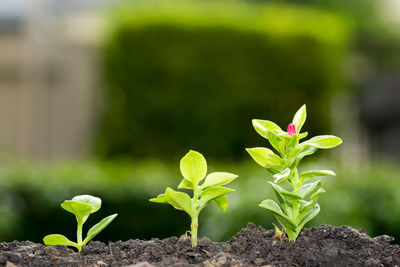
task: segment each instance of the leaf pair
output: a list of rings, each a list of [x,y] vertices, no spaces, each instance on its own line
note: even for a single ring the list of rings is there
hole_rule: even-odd
[[[221,186],[229,183],[239,176],[225,172],[214,172],[206,176],[207,172],[207,163],[203,155],[196,151],[190,150],[182,159],[180,163],[180,168],[183,178],[178,187],[181,189],[189,189],[193,190],[193,197],[191,198],[187,193],[176,191],[168,187],[165,191],[165,193],[159,195],[155,198],[150,199],[151,202],[160,203],[166,203],[171,205],[175,208],[186,212],[191,217],[192,221],[192,245],[195,246],[197,241],[193,242],[193,240],[197,240],[197,218],[199,214],[208,203],[212,202],[224,211],[226,211],[228,204],[227,194],[235,191],[235,190]],[[199,183],[204,180],[202,184]]]
[[[93,196],[87,195],[80,195],[75,197],[71,200],[67,200],[62,203],[61,207],[75,215],[78,224],[77,231],[77,242],[70,241],[69,239],[62,235],[58,234],[53,234],[45,236],[43,240],[46,245],[56,246],[57,245],[72,246],[77,248],[80,253],[82,247],[106,227],[117,215],[117,214],[110,215],[102,220],[91,228],[89,230],[85,239],[82,241],[82,226],[86,221],[89,215],[99,210],[101,206],[101,199]]]

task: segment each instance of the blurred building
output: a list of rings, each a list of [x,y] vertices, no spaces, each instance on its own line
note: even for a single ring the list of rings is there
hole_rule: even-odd
[[[91,139],[96,121],[96,105],[99,98],[100,79],[99,79],[97,47],[101,24],[97,10],[115,1],[108,0],[1,0],[0,5],[0,151],[22,157],[55,158],[87,155],[91,148]],[[349,131],[356,133],[347,135],[356,140],[362,131],[354,122],[358,116],[346,116],[345,112],[360,112],[365,127],[370,132],[372,147],[384,154],[393,155],[400,159],[399,124],[399,115],[400,75],[398,72],[369,85],[360,108],[353,108],[354,102],[343,103],[342,118],[335,126],[345,125]],[[397,0],[383,1],[392,4],[383,10],[394,20],[398,19],[400,7]],[[360,147],[365,145],[364,141],[353,143]],[[367,152],[363,149],[359,149],[358,157]],[[346,126],[345,120],[350,118]],[[352,152],[358,150],[351,148]]]
[[[46,158],[63,157],[84,155],[88,149],[95,119],[93,109],[96,99],[95,93],[98,86],[96,49],[93,37],[97,36],[98,21],[95,16],[90,16],[91,12],[104,5],[107,1],[61,1],[39,0],[7,0],[0,3],[0,147],[2,152],[14,154],[18,156]]]

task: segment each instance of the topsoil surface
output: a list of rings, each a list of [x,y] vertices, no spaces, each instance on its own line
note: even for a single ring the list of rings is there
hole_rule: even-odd
[[[47,247],[43,245],[27,241],[14,241],[10,243],[0,243],[0,265],[9,267],[20,266],[94,266],[98,267],[121,266],[149,267],[156,266],[203,266],[207,267],[222,266],[400,266],[400,246],[390,244],[394,239],[386,235],[371,238],[362,231],[359,231],[347,226],[337,227],[326,225],[304,229],[295,242],[282,241],[276,238],[273,230],[267,230],[250,223],[227,242],[212,242],[206,238],[199,239],[198,245],[195,249],[191,248],[189,238],[181,237],[182,238],[171,237],[163,240],[153,239],[148,241],[134,240],[111,242],[107,245],[101,242],[91,242],[85,246],[80,254],[67,247]]]

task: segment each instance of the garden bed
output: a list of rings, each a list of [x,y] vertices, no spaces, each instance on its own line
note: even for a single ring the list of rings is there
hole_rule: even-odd
[[[192,249],[188,238],[183,237],[179,238],[171,237],[163,240],[153,239],[149,241],[135,240],[111,242],[107,245],[99,241],[91,242],[85,246],[80,254],[69,248],[63,247],[49,247],[28,241],[5,243],[0,243],[0,264],[11,266],[94,266],[102,267],[107,266],[180,266],[290,266],[393,266],[400,265],[400,246],[390,244],[394,238],[387,236],[379,236],[375,238],[371,238],[361,230],[356,230],[347,226],[337,227],[326,225],[304,229],[295,242],[286,242],[275,238],[273,230],[267,230],[250,223],[227,242],[212,242],[206,238],[201,238],[197,247]]]

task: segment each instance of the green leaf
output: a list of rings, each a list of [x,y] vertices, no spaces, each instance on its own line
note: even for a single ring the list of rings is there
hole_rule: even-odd
[[[71,200],[78,202],[86,204],[92,207],[92,209],[91,213],[93,213],[99,210],[101,206],[101,200],[100,198],[89,195],[78,195],[80,196],[76,196]]]
[[[182,192],[176,191],[168,187],[165,192],[165,196],[167,199],[169,204],[171,204],[174,208],[183,210],[192,217],[191,204],[191,199],[188,194]]]
[[[181,159],[180,164],[180,169],[182,174],[184,178],[191,182],[194,186],[197,186],[200,181],[206,176],[207,170],[207,163],[205,159],[201,153],[191,150]]]
[[[95,236],[99,233],[112,221],[116,218],[118,214],[113,214],[103,219],[98,223],[94,225],[94,226],[90,228],[85,239],[82,244],[82,246],[86,244],[88,242]]]
[[[282,155],[284,151],[283,146],[283,142],[281,137],[277,134],[271,131],[268,131],[266,135],[268,140],[273,147]]]
[[[312,210],[308,212],[305,216],[302,213],[302,217],[303,217],[300,223],[297,228],[299,233],[303,227],[304,227],[306,223],[310,221],[317,216],[320,211],[320,207],[319,204],[315,204],[312,209]]]
[[[272,187],[275,190],[273,191],[279,192],[279,193],[283,198],[286,202],[287,201],[291,202],[300,200],[303,198],[299,195],[288,191],[276,184],[272,182],[268,182]]]
[[[301,139],[302,139],[308,136],[308,132],[305,132],[301,133],[298,135],[300,140]]]
[[[226,172],[213,172],[215,173],[210,173],[206,178],[204,183],[201,185],[200,190],[210,187],[223,185],[229,183],[238,177],[237,175]]]
[[[160,194],[155,198],[153,198],[149,200],[150,202],[159,203],[167,203],[167,204],[169,203],[167,198],[166,198],[165,194]]]
[[[300,144],[300,146],[309,146],[322,149],[327,149],[335,147],[341,144],[342,142],[343,141],[339,138],[335,136],[331,135],[320,135],[322,136],[317,136],[310,139]]]
[[[222,196],[221,196],[211,201],[222,210],[225,212],[227,210],[228,204],[228,200],[226,196],[224,195]]]
[[[45,236],[43,239],[44,244],[50,246],[62,245],[65,246],[72,246],[77,248],[79,247],[78,244],[70,240],[64,236],[59,234],[52,234]]]
[[[271,150],[267,148],[261,147],[257,147],[255,148],[246,148],[246,150],[257,163],[262,166],[268,168],[273,168],[275,169],[281,167],[282,163],[282,159],[278,156]]]
[[[254,129],[255,127],[256,132],[260,134],[263,137],[267,139],[268,139],[268,131],[271,131],[275,133],[276,134],[282,133],[283,132],[281,128],[279,126],[272,122],[267,120],[263,120],[253,119],[252,122]]]
[[[308,179],[319,176],[333,176],[337,175],[332,171],[328,170],[310,170],[308,171],[302,172],[300,175],[300,179],[302,182]]]
[[[313,183],[304,184],[300,187],[299,192],[302,198],[303,198],[313,191],[316,188],[323,185],[322,184],[319,180]]]
[[[193,189],[193,184],[189,181],[186,179],[184,177],[178,186],[179,189]]]
[[[221,187],[212,187],[205,190],[201,193],[200,198],[198,203],[198,207],[205,205],[212,200],[224,195],[236,191],[234,190],[229,188]]]
[[[310,155],[314,153],[319,149],[314,147],[309,146],[305,146],[303,147],[299,147],[300,151],[297,157],[297,158],[299,161],[306,156]]]
[[[270,199],[268,199],[263,201],[258,205],[261,207],[267,209],[271,211],[277,216],[278,216],[284,220],[284,223],[283,223],[278,219],[283,227],[286,229],[285,225],[289,228],[295,228],[296,226],[289,217],[288,217],[283,213],[281,209],[277,203]]]
[[[311,195],[310,200],[309,202],[305,202],[307,203],[300,208],[300,212],[301,212],[305,209],[309,207],[311,207],[315,205],[319,197],[319,195],[325,192],[326,192],[323,188],[319,188],[315,193]]]
[[[274,181],[276,184],[280,184],[284,182],[285,181],[290,178],[291,170],[290,168],[286,168],[286,169],[274,175],[273,174]]]
[[[61,205],[61,207],[68,211],[72,213],[76,216],[77,220],[83,223],[86,221],[88,214],[89,216],[93,209],[93,207],[88,204],[82,203],[83,202],[78,202],[71,200],[65,200]]]
[[[300,133],[302,127],[306,119],[306,105],[304,104],[296,113],[291,123],[295,125],[296,133]]]

